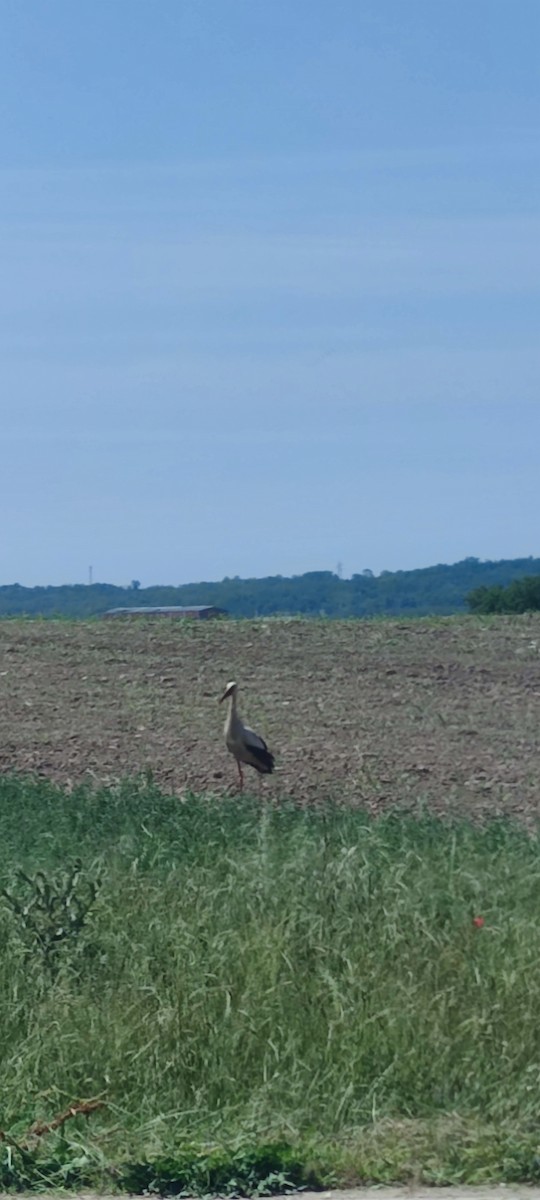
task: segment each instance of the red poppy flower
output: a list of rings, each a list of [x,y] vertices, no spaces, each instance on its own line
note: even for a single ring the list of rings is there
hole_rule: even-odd
[[[483,927],[485,923],[485,919],[481,916],[477,916],[472,919],[474,927],[479,928],[479,929]]]

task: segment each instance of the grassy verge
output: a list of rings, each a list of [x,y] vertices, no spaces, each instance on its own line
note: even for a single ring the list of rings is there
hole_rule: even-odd
[[[310,811],[240,799],[189,798],[183,803],[146,784],[68,794],[41,781],[0,780],[0,876],[7,893],[0,904],[0,1117],[0,1185],[19,1187],[111,1183],[132,1190],[250,1193],[346,1180],[468,1182],[491,1179],[530,1180],[540,1178],[540,843],[520,828],[498,821],[485,827],[391,814],[377,819],[333,805]],[[105,1104],[87,1118],[76,1114],[46,1133],[31,1127],[90,1097]]]

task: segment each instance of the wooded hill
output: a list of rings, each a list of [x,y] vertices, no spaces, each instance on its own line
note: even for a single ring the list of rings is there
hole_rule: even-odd
[[[155,586],[143,588],[136,583],[124,588],[109,584],[73,585],[28,588],[17,584],[0,587],[0,615],[87,617],[100,614],[112,607],[124,606],[209,604],[224,608],[232,617],[252,617],[278,614],[342,618],[381,615],[419,616],[467,611],[467,594],[481,587],[504,586],[526,576],[540,575],[540,558],[490,561],[468,558],[452,565],[443,564],[409,571],[383,572],[376,577],[368,570],[344,580],[330,571],[312,572],[290,578],[277,576],[255,579],[227,578],[220,582],[206,582],[178,586]]]

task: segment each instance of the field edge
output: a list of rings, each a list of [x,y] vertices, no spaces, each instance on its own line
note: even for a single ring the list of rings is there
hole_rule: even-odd
[[[100,1192],[172,1196],[257,1196],[371,1185],[446,1186],[456,1185],[534,1184],[540,1183],[540,1131],[515,1124],[484,1124],[477,1118],[450,1114],[427,1120],[385,1119],[336,1138],[246,1136],[221,1144],[193,1143],[163,1145],[158,1152],[135,1147],[107,1155],[99,1135],[84,1138],[84,1130],[51,1136],[30,1151],[7,1133],[2,1133],[0,1187],[6,1192],[80,1191],[85,1188]]]

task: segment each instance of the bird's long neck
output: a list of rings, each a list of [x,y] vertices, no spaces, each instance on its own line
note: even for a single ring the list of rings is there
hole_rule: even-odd
[[[237,708],[237,702],[236,693],[232,692],[229,697],[229,709],[227,719],[227,727],[231,728],[234,722],[238,719]]]

